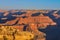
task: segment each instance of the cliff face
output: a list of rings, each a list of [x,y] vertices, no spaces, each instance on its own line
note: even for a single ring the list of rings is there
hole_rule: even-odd
[[[22,10],[22,11],[18,11],[18,10],[11,10],[10,12],[9,11],[3,11],[1,10],[4,14],[3,14],[3,17],[0,18],[1,20],[6,21],[6,22],[3,23],[4,25],[29,25],[29,27],[31,27],[31,29],[37,30],[37,28],[46,28],[48,25],[56,25],[56,23],[49,16],[45,16],[44,14],[48,14],[49,10],[26,10],[26,11],[24,11]],[[54,13],[56,13],[55,11]],[[31,24],[33,24],[33,26]],[[54,15],[55,16],[55,14]],[[5,18],[5,19],[4,19]],[[7,20],[7,21],[6,20]],[[17,27],[17,26],[16,27]],[[22,29],[23,29],[23,28]]]
[[[33,32],[35,35],[38,35],[38,36],[41,35],[41,36],[44,36],[45,35],[45,33],[41,32],[38,30],[40,27],[41,29],[46,28],[48,25],[56,25],[56,22],[52,20],[51,17],[49,15],[51,15],[49,12],[51,12],[49,10],[25,10],[24,12],[23,10],[11,10],[11,11],[2,11],[1,9],[0,12],[2,12],[2,13],[0,13],[1,14],[0,16],[0,20],[1,21],[0,24],[3,24],[4,25],[12,26],[13,28],[16,28],[19,29],[20,31],[30,31],[30,32]],[[54,14],[52,13],[52,14],[54,17],[59,17],[58,14],[56,14],[56,12],[54,12]],[[1,16],[1,15],[3,15]],[[3,14],[2,13],[3,13]]]

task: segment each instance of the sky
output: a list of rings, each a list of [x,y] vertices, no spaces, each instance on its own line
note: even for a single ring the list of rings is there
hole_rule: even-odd
[[[8,10],[13,9],[60,9],[60,0],[0,0],[0,9]]]

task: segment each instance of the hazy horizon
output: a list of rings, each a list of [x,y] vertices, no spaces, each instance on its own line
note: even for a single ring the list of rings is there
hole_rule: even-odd
[[[37,9],[37,10],[41,9],[39,10],[44,9],[49,10],[47,9],[54,10],[59,10],[60,8],[60,0],[3,0],[5,1],[1,0],[0,1],[0,9],[6,10],[17,9]]]

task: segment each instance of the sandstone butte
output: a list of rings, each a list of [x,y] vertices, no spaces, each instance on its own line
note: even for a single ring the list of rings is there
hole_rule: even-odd
[[[45,12],[46,13],[47,12],[48,13],[49,11],[46,10],[46,11],[43,10],[27,10],[27,11],[25,11],[27,13],[23,15],[22,16],[26,16],[27,18],[22,18],[20,14],[20,17],[17,15],[17,18],[13,20],[10,21],[8,21],[6,23],[4,23],[5,25],[14,25],[15,24],[16,26],[12,26],[12,27],[16,28],[22,31],[24,30],[25,25],[28,25],[26,29],[27,31],[33,31],[35,33],[36,32],[36,35],[38,32],[39,34],[43,35],[44,33],[41,32],[40,31],[38,31],[38,28],[46,28],[48,25],[56,25],[56,23],[50,18],[48,16],[45,16],[43,14]],[[34,17],[30,15],[35,14],[35,13],[40,12],[41,14],[37,16],[35,16]],[[7,16],[9,14],[9,11],[6,11],[4,12],[4,16]],[[14,13],[14,12],[18,12],[16,10],[10,11],[11,12]],[[2,18],[3,20],[6,20],[6,19]],[[17,22],[17,24],[15,24]],[[22,24],[25,24],[25,25]],[[15,15],[16,16],[16,15]],[[18,21],[18,22],[17,21]],[[19,25],[20,25],[20,26]]]
[[[8,21],[2,25],[4,25],[5,24],[5,25],[13,25],[12,27],[19,29],[19,30],[23,31],[23,29],[24,29],[25,25],[29,25],[27,26],[26,31],[29,31],[29,30],[32,31],[37,34],[46,35],[43,32],[38,31],[38,28],[46,28],[48,25],[56,25],[56,23],[50,17],[46,16],[43,15],[43,13],[48,13],[49,12],[49,10],[27,10],[25,11],[27,13],[19,16],[18,15],[12,15],[12,16],[17,16],[17,18],[13,20],[10,21]],[[35,14],[35,13],[40,12],[41,14],[39,16],[35,16],[33,17],[30,15]],[[9,11],[2,11],[2,12],[4,12],[4,16],[7,16],[9,14]],[[19,12],[17,10],[11,10],[10,12],[14,13],[14,12]],[[26,16],[26,18],[22,18],[22,16]],[[2,18],[3,20],[6,20],[7,18]],[[56,14],[54,14],[54,17]],[[24,11],[22,10],[23,13]],[[17,24],[15,24],[17,22]],[[25,24],[24,26],[23,24]],[[1,11],[0,11],[1,12]],[[18,22],[17,21],[18,21]],[[15,25],[14,25],[15,24]],[[40,39],[39,40],[40,40]],[[44,39],[43,40],[44,40]]]
[[[56,25],[56,24],[52,19],[47,16],[44,16],[43,13],[48,13],[50,11],[48,10],[43,11],[45,10],[26,10],[26,14],[22,15],[25,16],[27,16],[27,18],[18,17],[14,20],[8,21],[5,23],[4,24],[12,25],[16,23],[17,20],[19,20],[17,24],[29,24],[29,26],[33,28],[30,29],[35,29],[35,25],[37,27],[38,24],[38,27],[46,28],[48,25]],[[35,13],[38,13],[36,12],[40,12],[42,13],[38,16],[36,16],[32,17],[31,15]],[[0,10],[1,13],[1,11],[4,12],[4,16],[7,16],[9,13],[9,11],[5,11],[4,9],[4,11]],[[15,12],[19,12],[16,10],[11,10],[10,12],[14,13]],[[2,18],[3,20],[8,18]],[[34,26],[30,25],[33,24],[34,24]],[[56,15],[57,16],[55,13],[54,16]],[[22,9],[22,11],[23,11],[23,10]],[[16,15],[15,14],[15,16],[16,16]],[[20,16],[21,16],[21,15],[20,14]]]

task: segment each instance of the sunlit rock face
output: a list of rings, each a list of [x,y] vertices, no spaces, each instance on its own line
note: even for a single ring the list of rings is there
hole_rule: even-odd
[[[4,26],[0,25],[0,40],[34,40],[34,34],[30,32],[26,31],[21,31],[13,26]],[[22,26],[21,25],[21,27],[22,27]]]
[[[8,11],[4,10],[5,11],[1,10],[0,11],[0,24],[6,26],[13,26],[11,27],[16,28],[20,30],[21,31],[27,31],[31,32],[35,34],[35,38],[37,36],[39,37],[35,39],[37,40],[45,40],[45,37],[43,37],[47,35],[46,34],[38,30],[39,29],[44,29],[48,27],[49,25],[54,26],[60,23],[58,22],[60,20],[58,20],[60,17],[59,12],[60,14],[60,11],[58,10],[12,10]],[[58,21],[56,21],[57,19]],[[39,39],[39,38],[40,38],[41,39]]]
[[[24,10],[22,10],[20,11],[20,10],[10,10],[10,11],[5,11],[2,13],[2,10],[1,10],[0,16],[2,17],[0,19],[1,22],[0,23],[4,24],[4,25],[29,25],[29,26],[32,26],[30,25],[32,23],[38,25],[36,26],[36,30],[37,30],[37,28],[46,28],[48,25],[56,25],[56,22],[53,21],[49,16],[45,16],[44,14],[46,14],[46,15],[52,15],[55,16],[55,14],[53,14],[53,13],[57,13],[56,11],[52,11],[50,10],[50,11],[49,10],[26,10],[24,11]],[[30,29],[34,29],[35,27]],[[50,13],[52,13],[50,14]],[[56,16],[57,16],[57,15]],[[35,26],[35,25],[34,25]]]

